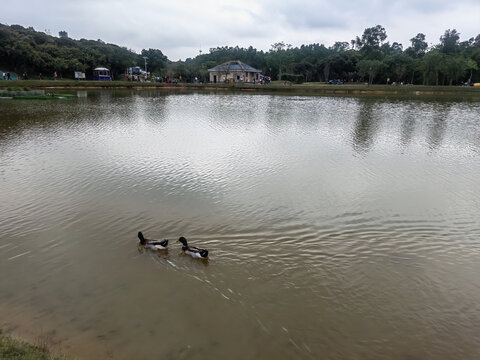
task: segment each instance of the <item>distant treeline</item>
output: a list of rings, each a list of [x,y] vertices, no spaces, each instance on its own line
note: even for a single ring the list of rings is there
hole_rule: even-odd
[[[462,83],[480,82],[480,34],[466,41],[460,41],[460,33],[455,29],[446,31],[440,38],[438,44],[428,47],[424,34],[420,33],[410,39],[410,46],[404,49],[402,44],[386,42],[387,36],[385,29],[379,25],[365,29],[362,35],[348,42],[337,42],[329,48],[319,43],[295,47],[281,42],[273,44],[268,52],[258,51],[254,48],[226,47],[211,48],[209,52],[182,61],[172,62],[158,49],[143,50],[140,54],[126,48],[113,44],[107,44],[100,40],[72,40],[64,30],[56,37],[17,25],[8,26],[0,24],[0,69],[15,72],[21,74],[26,72],[32,77],[37,77],[40,72],[45,77],[51,77],[54,71],[68,78],[73,77],[74,70],[87,72],[87,78],[91,78],[93,68],[100,66],[108,67],[116,79],[122,79],[127,67],[138,66],[144,67],[144,57],[147,57],[147,67],[149,72],[161,77],[180,78],[184,81],[193,81],[196,77],[201,81],[208,81],[208,69],[229,60],[240,60],[260,70],[274,80],[286,79],[301,82],[340,80],[344,82],[355,81],[374,83],[407,83],[431,85],[452,85]]]
[[[87,73],[87,79],[92,77],[93,69],[100,66],[109,68],[114,76],[118,78],[123,75],[128,67],[144,64],[144,56],[148,57],[148,65],[149,71],[161,72],[165,69],[168,59],[160,50],[153,49],[145,50],[138,54],[131,50],[114,44],[108,44],[100,40],[76,40],[69,38],[67,32],[61,31],[57,37],[36,31],[31,27],[25,28],[19,25],[7,26],[0,23],[0,70],[15,72],[21,75],[25,72],[32,78],[38,78],[40,72],[44,78],[52,77],[54,72],[66,78],[73,78],[75,70]]]

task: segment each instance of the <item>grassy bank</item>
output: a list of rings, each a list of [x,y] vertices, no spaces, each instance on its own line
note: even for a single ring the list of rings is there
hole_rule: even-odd
[[[0,359],[5,360],[65,360],[65,357],[59,357],[52,355],[45,344],[33,345],[23,341],[10,336],[4,334],[0,332]]]
[[[268,85],[235,83],[233,84],[205,84],[183,83],[174,84],[158,83],[148,83],[120,81],[111,81],[107,82],[97,81],[82,81],[65,79],[56,81],[50,80],[14,80],[8,81],[4,80],[0,81],[0,89],[17,89],[21,88],[36,89],[60,89],[64,88],[73,89],[98,88],[149,88],[166,89],[207,90],[262,92],[298,93],[317,94],[371,94],[428,95],[480,95],[480,87],[446,86],[399,85],[373,85],[357,84],[331,85],[323,83],[286,84],[283,82],[274,82]]]

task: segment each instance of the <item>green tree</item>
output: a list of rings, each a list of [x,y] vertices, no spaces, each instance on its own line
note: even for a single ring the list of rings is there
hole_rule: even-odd
[[[372,84],[374,80],[376,75],[384,69],[385,67],[384,63],[378,60],[360,60],[357,64],[357,68],[360,75],[369,77],[368,82],[368,84]]]
[[[144,63],[143,57],[147,57],[147,70],[152,73],[157,73],[162,74],[166,68],[168,59],[162,52],[161,50],[157,49],[150,49],[146,50],[144,48],[141,52],[141,54],[137,60],[140,63]]]
[[[283,73],[288,72],[292,72],[294,58],[293,53],[291,50],[292,45],[282,42],[278,42],[271,45],[267,58],[267,65],[278,72],[277,79],[281,79]]]
[[[465,67],[467,71],[470,70],[470,75],[468,81],[469,85],[472,81],[473,73],[474,69],[475,71],[479,70],[479,66],[477,64],[473,59],[469,58],[470,59],[466,59],[466,65]]]
[[[334,45],[330,48],[335,52],[339,52],[348,50],[349,46],[350,46],[348,42],[340,42],[338,41],[334,43]]]
[[[412,67],[413,63],[413,59],[404,53],[400,52],[388,56],[385,58],[384,63],[388,72],[387,76],[392,79],[392,81],[398,82],[407,81],[406,77],[408,72]]]
[[[440,50],[445,53],[449,54],[456,53],[458,49],[459,42],[460,36],[456,29],[451,30],[449,29],[445,31],[445,33],[440,38]]]
[[[473,44],[474,46],[479,47],[480,47],[480,34],[478,34],[475,38]]]
[[[357,57],[355,53],[351,51],[344,51],[335,53],[326,58],[322,60],[323,69],[325,81],[329,81],[331,79],[341,79],[345,80],[350,78],[352,73],[356,72]]]
[[[424,85],[429,85],[432,80],[435,82],[435,86],[439,84],[439,79],[440,71],[442,68],[442,63],[444,60],[444,55],[440,52],[437,49],[426,54],[422,59],[421,68],[423,72],[423,81]]]
[[[449,85],[451,85],[455,82],[456,83],[463,79],[465,74],[468,69],[468,64],[467,59],[460,55],[458,56],[450,55],[446,55],[441,68],[444,72],[445,76],[445,82],[448,82]]]
[[[387,37],[386,33],[385,28],[380,25],[375,26],[370,28],[366,28],[363,33],[361,38],[357,37],[355,41],[356,47],[360,49],[365,48],[378,48],[383,42]]]
[[[373,60],[381,60],[384,55],[380,47],[383,43],[387,37],[385,29],[380,25],[375,25],[377,26],[365,29],[363,34],[361,38],[356,37],[355,44],[355,48],[359,50],[361,55],[364,59]]]
[[[425,40],[425,35],[421,33],[418,33],[415,37],[410,39],[411,45],[410,47],[406,49],[406,52],[409,56],[419,58],[417,57],[422,57],[425,53],[428,47],[428,45],[426,41]]]

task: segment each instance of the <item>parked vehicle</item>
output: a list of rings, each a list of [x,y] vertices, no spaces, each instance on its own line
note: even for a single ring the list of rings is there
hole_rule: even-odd
[[[329,80],[329,84],[334,85],[343,85],[343,81],[339,79],[335,79],[337,80]]]

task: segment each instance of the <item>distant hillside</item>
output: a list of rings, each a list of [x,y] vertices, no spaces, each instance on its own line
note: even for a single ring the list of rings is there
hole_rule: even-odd
[[[167,57],[163,55],[161,51],[155,49],[143,50],[141,55],[126,48],[113,44],[108,44],[100,40],[75,40],[68,37],[66,32],[60,32],[61,37],[55,37],[35,30],[31,27],[25,28],[19,25],[13,25],[9,26],[0,24],[0,69],[20,74],[27,72],[31,78],[37,78],[40,72],[45,77],[51,77],[55,71],[66,78],[73,78],[75,71],[85,71],[88,79],[92,77],[92,70],[100,65],[110,69],[116,79],[123,74],[128,67],[138,65],[143,67],[144,61],[143,56],[148,56],[148,70],[154,72],[160,72],[165,68],[168,61]]]

